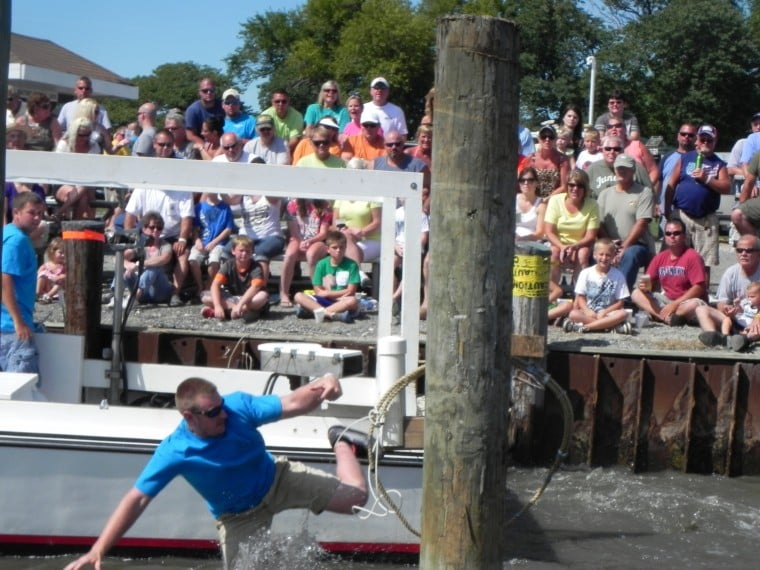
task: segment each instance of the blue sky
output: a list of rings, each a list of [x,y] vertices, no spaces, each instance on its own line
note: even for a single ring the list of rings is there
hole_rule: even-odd
[[[241,43],[238,37],[242,23],[255,14],[267,11],[285,11],[304,4],[306,0],[260,0],[217,3],[213,0],[129,0],[125,2],[114,2],[99,0],[73,0],[69,2],[58,0],[12,0],[12,32],[52,41],[124,77],[149,74],[160,64],[191,61],[225,70],[223,59],[234,51]],[[255,106],[256,86],[250,86],[242,96]]]

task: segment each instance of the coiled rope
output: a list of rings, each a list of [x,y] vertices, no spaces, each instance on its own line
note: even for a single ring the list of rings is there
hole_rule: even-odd
[[[559,402],[563,418],[563,437],[553,463],[546,474],[540,487],[523,507],[506,522],[508,526],[530,509],[540,498],[548,486],[552,478],[568,455],[573,425],[573,413],[571,403],[565,391],[551,376],[536,365],[530,362],[513,358],[513,381],[526,383],[537,389],[549,389]],[[426,367],[423,365],[398,379],[380,399],[373,410],[369,414],[370,427],[368,433],[370,438],[374,437],[375,430],[378,429],[377,441],[381,441],[385,415],[396,397],[403,391],[406,386],[422,377]],[[378,459],[372,446],[368,451],[368,460],[373,477],[374,485],[383,501],[387,504],[389,511],[395,513],[404,527],[417,537],[421,537],[421,533],[410,524],[381,482],[377,468]]]

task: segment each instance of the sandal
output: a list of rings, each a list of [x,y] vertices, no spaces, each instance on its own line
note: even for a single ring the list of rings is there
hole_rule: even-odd
[[[282,297],[280,300],[279,305],[282,308],[290,308],[294,307],[294,305],[292,301],[286,297]]]

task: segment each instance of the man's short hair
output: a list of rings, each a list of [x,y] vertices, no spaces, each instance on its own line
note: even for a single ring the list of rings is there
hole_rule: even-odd
[[[608,97],[608,100],[612,99],[621,100],[625,102],[627,102],[627,100],[625,94],[621,89],[617,88],[614,88],[610,93]]]
[[[680,226],[681,230],[681,231],[686,232],[686,227],[684,222],[680,218],[674,217],[669,219],[666,223],[666,227],[669,225],[676,225]]]
[[[33,192],[21,192],[14,197],[12,204],[12,210],[22,210],[27,204],[40,205],[44,205],[45,203],[43,199],[37,194]]]
[[[240,245],[249,248],[253,251],[254,247],[254,243],[252,239],[245,235],[241,234],[237,234],[230,239],[231,249],[234,249]]]
[[[345,235],[340,231],[334,230],[330,230],[325,239],[325,244],[329,246],[330,245],[337,244],[339,245],[347,243],[347,239]]]
[[[191,410],[194,405],[195,399],[199,394],[208,395],[213,395],[217,393],[217,389],[215,385],[209,381],[198,377],[191,377],[181,382],[176,390],[175,397],[175,404],[179,412]]]

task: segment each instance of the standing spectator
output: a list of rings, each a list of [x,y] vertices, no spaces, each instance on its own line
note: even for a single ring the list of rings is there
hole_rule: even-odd
[[[610,94],[608,98],[608,111],[599,116],[596,120],[594,126],[598,131],[603,133],[607,131],[609,123],[611,119],[617,119],[625,123],[625,132],[629,140],[640,140],[640,131],[637,119],[634,115],[625,111],[627,101],[624,93],[618,89],[614,89]]]
[[[202,126],[204,121],[210,118],[216,118],[224,122],[225,113],[222,104],[221,99],[216,96],[216,86],[214,80],[210,78],[203,78],[199,83],[199,99],[192,103],[187,109],[185,113],[185,120],[188,139],[195,143],[202,144],[204,143],[201,133]]]
[[[17,195],[13,204],[13,221],[3,228],[2,271],[2,305],[0,309],[0,370],[6,372],[15,372],[38,373],[38,354],[33,335],[35,328],[33,320],[36,294],[37,258],[29,236],[40,224],[45,207],[44,201],[34,192],[24,192]]]
[[[741,158],[747,138],[740,138],[733,146],[727,162],[727,169],[731,184],[731,192],[736,198],[732,215],[732,221],[729,232],[729,245],[733,246],[742,233],[748,233],[746,227],[743,230],[738,227],[733,219],[738,205],[752,196],[752,190],[750,187],[746,196],[742,196],[743,184],[745,180],[746,173],[745,169],[748,165],[742,164]],[[756,113],[751,117],[750,129],[752,134],[760,132],[760,113]],[[741,212],[736,214],[741,220]]]
[[[632,294],[632,301],[642,310],[647,312],[653,319],[672,326],[681,326],[695,319],[695,312],[698,307],[706,302],[708,282],[703,260],[695,250],[687,245],[685,224],[680,220],[674,219],[667,222],[664,234],[666,249],[653,258]]]
[[[567,104],[562,110],[560,114],[562,126],[571,131],[571,147],[576,158],[583,147],[583,121],[581,107],[575,104]]]
[[[248,324],[258,318],[267,305],[269,299],[266,289],[266,278],[263,270],[259,263],[255,262],[253,257],[254,245],[251,239],[243,235],[238,235],[231,240],[232,246],[232,258],[224,263],[212,281],[210,293],[203,295],[202,302],[207,306],[202,309],[201,315],[206,318],[229,319],[241,319]]]
[[[223,94],[222,99],[222,103],[225,115],[224,124],[224,133],[235,133],[242,144],[244,144],[255,137],[255,128],[256,124],[253,118],[249,115],[241,110],[241,102],[239,90],[234,89],[227,89]]]
[[[74,92],[75,99],[64,104],[60,110],[57,119],[63,133],[67,132],[73,120],[78,103],[83,99],[88,97],[92,97],[93,93],[92,81],[86,76],[80,76],[77,80],[75,85]],[[95,121],[109,132],[112,126],[105,108],[99,105]]]
[[[286,141],[275,134],[274,121],[272,117],[266,114],[262,114],[257,117],[256,122],[256,131],[259,135],[245,144],[244,149],[252,158],[259,157],[267,164],[274,165],[287,165],[291,164],[290,150]]]
[[[188,240],[192,238],[194,217],[193,195],[189,192],[166,191],[158,189],[134,188],[125,210],[124,229],[136,228],[137,220],[150,211],[157,211],[165,224],[161,237],[171,243],[175,262],[173,271],[174,291],[169,302],[169,306],[179,306],[184,304],[179,296],[189,271],[188,254],[189,256]],[[163,129],[156,133],[153,145],[157,158],[167,159],[174,158],[173,138],[170,132]]]
[[[354,157],[360,158],[366,161],[371,161],[376,158],[385,154],[385,148],[383,136],[379,134],[380,124],[378,117],[373,111],[366,111],[362,113],[361,122],[361,134],[353,135],[347,137],[343,144],[343,151],[341,157],[345,162]]]
[[[591,128],[586,128],[583,133],[583,144],[584,148],[579,154],[576,163],[577,167],[583,170],[587,170],[595,162],[604,160],[604,156],[600,150],[600,136],[598,130]]]
[[[681,125],[677,134],[677,148],[665,155],[660,162],[660,178],[661,184],[660,189],[665,188],[672,174],[674,167],[685,154],[695,149],[696,139],[698,126],[688,122]],[[665,192],[660,192],[658,203],[658,208],[657,215],[661,215],[665,210],[664,206]]]
[[[610,136],[608,135],[602,138],[602,154],[603,160],[597,161],[592,164],[586,169],[590,182],[591,193],[596,199],[604,189],[615,185],[617,180],[614,170],[614,162],[617,156],[624,152],[623,139],[618,136]],[[645,186],[651,186],[651,182],[648,174],[644,167],[637,162],[635,166],[634,180],[638,183]]]
[[[384,133],[386,134],[392,130],[398,131],[406,140],[408,133],[407,125],[404,112],[401,108],[394,104],[389,102],[390,84],[384,77],[375,77],[370,84],[370,89],[372,100],[364,105],[364,111],[375,111]]]
[[[208,281],[212,281],[220,266],[225,249],[230,237],[237,229],[231,209],[229,205],[221,201],[218,194],[212,192],[203,194],[195,207],[195,214],[194,225],[196,229],[196,239],[189,255],[189,261],[190,269],[196,285],[196,293],[198,300],[205,289],[203,282],[201,264],[208,261]]]
[[[6,122],[6,126],[10,126],[17,122],[17,120],[23,117],[26,112],[26,104],[21,99],[18,92],[14,86],[8,85],[7,92]]]
[[[41,303],[47,304],[59,299],[59,292],[64,292],[66,276],[65,258],[62,238],[54,238],[50,242],[45,252],[45,261],[39,268],[37,272],[37,277],[36,296]]]
[[[720,195],[729,193],[730,185],[725,162],[716,155],[714,151],[718,136],[717,129],[710,125],[702,125],[698,131],[697,150],[684,154],[674,168],[666,189],[665,204],[665,214],[668,218],[677,217],[684,221],[691,244],[704,260],[707,268],[709,282],[710,267],[719,265],[719,225],[717,211],[720,205]]]
[[[267,115],[273,118],[275,127],[275,134],[284,140],[288,145],[292,156],[296,146],[300,140],[304,129],[304,119],[301,113],[290,106],[290,99],[286,90],[282,89],[278,89],[273,92],[271,101],[273,105],[261,113]]]
[[[304,120],[306,127],[304,134],[309,138],[315,126],[320,123],[320,120],[326,117],[333,118],[340,131],[349,123],[350,119],[347,109],[340,103],[340,90],[338,84],[333,80],[329,80],[324,83],[321,88],[316,103],[309,105],[304,116]]]
[[[62,136],[61,128],[57,121],[52,115],[52,104],[46,94],[35,92],[29,96],[27,103],[27,113],[16,120],[16,124],[26,127],[28,132],[27,145],[28,150],[53,151]]]
[[[349,136],[361,134],[361,118],[364,106],[361,96],[357,93],[353,93],[346,99],[346,107],[349,117],[349,121],[340,131],[341,140],[344,141]]]
[[[526,157],[533,155],[535,151],[535,145],[531,131],[526,126],[518,125],[518,137],[520,149],[520,155]]]
[[[619,334],[631,334],[631,327],[627,320],[627,312],[623,309],[624,301],[630,294],[623,274],[611,265],[615,254],[615,246],[609,239],[601,238],[594,244],[594,256],[596,264],[581,271],[575,287],[575,306],[570,312],[568,318],[563,325],[565,332],[600,332],[612,329]]]
[[[651,189],[637,183],[633,180],[635,165],[634,159],[625,153],[617,156],[614,163],[617,180],[616,186],[605,189],[598,198],[600,222],[600,235],[611,239],[616,247],[613,263],[624,274],[628,288],[632,290],[640,268],[648,264],[654,252],[654,242],[649,230],[649,226],[654,208],[654,199]]]
[[[132,150],[133,156],[144,156],[149,157],[156,156],[154,145],[154,138],[156,135],[156,128],[155,126],[157,111],[156,105],[151,102],[146,102],[139,107],[137,115],[138,123],[141,129],[141,133],[135,142]]]

